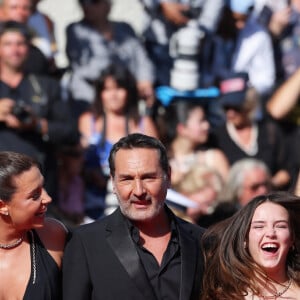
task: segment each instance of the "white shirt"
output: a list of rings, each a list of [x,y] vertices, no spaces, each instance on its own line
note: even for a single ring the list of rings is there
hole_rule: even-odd
[[[275,83],[275,67],[272,42],[269,34],[264,29],[264,28],[257,23],[254,17],[250,17],[244,28],[239,33],[237,40],[237,45],[233,57],[232,70],[239,72],[248,72],[250,82],[253,86],[260,94],[264,94],[268,93]]]

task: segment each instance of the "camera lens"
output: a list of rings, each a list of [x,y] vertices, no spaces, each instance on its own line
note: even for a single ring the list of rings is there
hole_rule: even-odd
[[[12,110],[12,113],[20,122],[25,123],[30,123],[32,118],[32,116],[28,107],[24,102],[25,101],[20,101],[16,102]]]

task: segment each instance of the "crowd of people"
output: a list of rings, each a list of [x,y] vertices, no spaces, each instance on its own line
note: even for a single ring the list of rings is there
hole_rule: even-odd
[[[138,35],[129,23],[110,20],[109,15],[113,0],[77,0],[83,14],[82,20],[68,25],[66,29],[66,51],[69,67],[61,70],[55,63],[56,44],[54,24],[47,15],[39,11],[38,0],[1,0],[0,5],[0,265],[5,271],[0,278],[10,290],[0,288],[0,299],[62,299],[114,299],[249,299],[297,299],[300,295],[299,243],[300,185],[299,143],[300,139],[300,0],[285,1],[251,0],[198,0],[194,1],[140,0],[146,16],[142,33]],[[199,37],[199,45],[177,40],[177,57],[171,54],[175,39],[183,28]],[[196,91],[178,89],[172,85],[175,74],[183,84],[195,78]],[[169,104],[164,103],[156,91],[161,86],[167,86],[171,92]],[[218,93],[212,99],[204,93],[212,86]],[[66,244],[63,271],[61,278],[63,252]]]
[[[266,164],[270,173],[269,187],[276,190],[295,190],[299,168],[298,150],[299,146],[299,93],[297,83],[297,45],[293,44],[293,51],[283,51],[283,42],[292,35],[296,35],[299,6],[295,0],[287,7],[283,5],[276,7],[267,1],[248,0],[241,3],[235,0],[178,2],[160,1],[141,1],[146,15],[143,32],[139,36],[128,23],[109,20],[109,13],[113,2],[106,0],[78,0],[83,13],[82,20],[68,25],[66,29],[66,54],[70,62],[67,70],[59,70],[55,63],[56,40],[54,34],[54,24],[48,16],[38,10],[38,1],[26,0],[4,0],[1,4],[0,60],[1,64],[1,100],[0,104],[1,132],[0,150],[20,151],[35,157],[43,166],[47,191],[53,198],[53,213],[77,225],[81,221],[100,218],[112,212],[118,205],[111,192],[107,158],[112,145],[125,134],[140,132],[159,138],[167,148],[172,170],[171,188],[185,196],[192,193],[182,190],[180,183],[192,167],[206,167],[219,181],[218,185],[210,183],[212,195],[208,211],[212,212],[219,202],[226,202],[222,190],[231,188],[228,175],[233,163],[246,158],[257,159]],[[155,91],[157,87],[172,86],[170,75],[175,65],[187,66],[190,62],[198,64],[197,89],[217,87],[219,95],[209,101],[203,96],[184,97],[191,91],[176,91],[168,106],[163,103]],[[177,47],[186,47],[184,54],[176,58],[172,56],[170,48],[180,29],[190,27],[193,21],[193,30],[201,32],[200,44],[189,54],[190,45],[179,41]],[[197,189],[192,197],[194,202],[198,203],[199,219],[202,215],[201,193]],[[206,172],[199,172],[199,181],[208,183]],[[294,72],[289,73],[292,57]],[[187,211],[195,209],[183,208]]]

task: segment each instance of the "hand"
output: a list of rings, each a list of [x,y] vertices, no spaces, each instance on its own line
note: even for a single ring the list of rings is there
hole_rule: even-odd
[[[14,101],[8,98],[9,102],[9,111],[6,115],[5,113],[5,118],[3,121],[5,122],[6,126],[12,128],[20,130],[30,130],[36,127],[36,118],[32,111],[30,106],[25,105],[21,103],[17,103]],[[12,102],[12,106],[10,102],[11,100]]]
[[[20,121],[17,118],[17,117],[12,114],[12,111],[15,104],[15,101],[9,98],[2,98],[0,101],[0,121],[4,122],[8,128],[21,129],[22,125]]]
[[[155,101],[155,98],[153,86],[151,82],[147,81],[141,81],[139,82],[138,82],[137,86],[140,98],[145,100],[146,102],[147,107],[152,107]]]
[[[19,120],[15,115],[11,114],[9,114],[6,118],[5,122],[7,127],[23,131],[28,130],[32,130],[36,128],[36,123],[37,121],[35,117],[33,116],[29,121],[25,123]]]
[[[287,8],[281,10],[273,13],[273,14],[270,21],[269,28],[269,29],[274,36],[279,36],[286,27],[288,25],[291,13],[291,8],[287,7]]]
[[[159,5],[161,5],[161,9],[163,14],[168,21],[178,26],[183,25],[185,25],[189,20],[189,18],[184,15],[184,11],[188,11],[189,7],[190,6],[178,3],[168,2],[164,2]]]
[[[2,122],[6,122],[7,117],[10,115],[15,102],[14,100],[7,98],[1,98],[0,101],[0,121]]]

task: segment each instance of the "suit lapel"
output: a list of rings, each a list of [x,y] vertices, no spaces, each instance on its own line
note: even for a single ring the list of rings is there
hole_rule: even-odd
[[[144,297],[143,299],[152,300],[156,300],[156,298],[151,285],[147,277],[146,273],[142,264],[139,257],[127,226],[119,209],[117,209],[111,216],[109,221],[107,225],[107,240],[116,256],[117,256],[120,262],[127,272],[129,276],[135,283],[137,287],[141,293]]]
[[[199,254],[197,249],[198,247],[196,238],[191,230],[189,230],[185,224],[179,221],[179,236],[181,248],[181,258],[182,262],[181,269],[181,283],[180,296],[180,300],[186,300],[191,298],[192,291],[196,274],[195,274],[197,267],[198,256]]]

